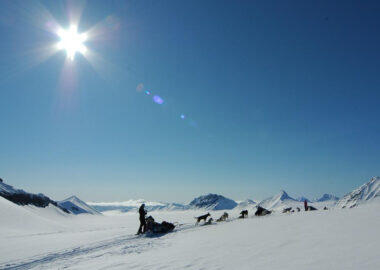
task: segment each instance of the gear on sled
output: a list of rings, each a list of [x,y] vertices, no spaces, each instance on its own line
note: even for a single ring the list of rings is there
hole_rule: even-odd
[[[155,222],[152,216],[150,216],[146,218],[146,232],[157,233],[167,233],[173,231],[175,227],[176,226],[172,223],[164,221],[161,223]]]

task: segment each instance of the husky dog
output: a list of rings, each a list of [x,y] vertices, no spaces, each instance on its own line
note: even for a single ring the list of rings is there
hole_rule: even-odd
[[[240,214],[239,218],[245,219],[244,218],[248,217],[248,210],[244,210],[240,212]]]
[[[211,225],[212,224],[213,218],[209,218],[204,224],[205,225]]]
[[[211,216],[210,213],[208,213],[206,214],[198,217],[194,217],[197,219],[197,223],[196,221],[197,225],[200,221],[204,220],[205,223],[207,218],[207,217]]]
[[[218,219],[217,218],[217,222],[226,221],[227,220],[229,216],[227,212],[224,212],[222,216]]]

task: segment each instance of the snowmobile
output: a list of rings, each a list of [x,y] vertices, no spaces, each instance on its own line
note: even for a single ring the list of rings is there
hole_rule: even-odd
[[[155,222],[153,217],[151,216],[150,216],[146,218],[146,232],[150,233],[159,234],[168,233],[174,230],[175,226],[173,223],[168,222],[164,221],[161,223]]]

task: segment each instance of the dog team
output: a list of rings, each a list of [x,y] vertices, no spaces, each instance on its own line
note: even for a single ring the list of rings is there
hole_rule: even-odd
[[[146,216],[147,213],[145,209],[144,210],[145,205],[143,203],[139,209],[139,214],[140,226],[137,234],[141,234],[146,232],[147,225],[146,222]],[[208,225],[212,224],[213,220],[210,213],[207,213],[207,214],[196,217],[195,217],[197,226],[202,220],[204,225]],[[266,209],[260,206],[257,206],[257,209],[255,213],[255,216],[263,216],[268,215],[272,213],[272,211]],[[225,212],[215,221],[220,222],[227,221],[229,217],[229,213]],[[304,204],[305,211],[309,211],[318,210],[314,207],[308,205],[306,200],[305,199]],[[248,210],[242,210],[238,218],[243,219],[248,217]],[[283,209],[282,213],[292,213],[296,211],[291,208],[293,207],[290,207]],[[298,206],[297,208],[297,212],[300,212],[300,208]],[[323,210],[328,210],[326,206]]]

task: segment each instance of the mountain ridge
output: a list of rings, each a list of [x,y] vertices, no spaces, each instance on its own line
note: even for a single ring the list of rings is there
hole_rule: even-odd
[[[0,196],[14,203],[22,206],[27,205],[32,205],[41,208],[45,208],[51,204],[66,213],[71,213],[57,204],[58,203],[41,193],[37,194],[27,192],[21,189],[17,189],[10,185],[4,183],[3,179],[0,183]]]
[[[58,201],[57,204],[71,213],[76,215],[79,214],[86,214],[101,215],[101,213],[78,198],[78,197],[74,195],[62,201]]]
[[[376,199],[380,199],[380,176],[375,176],[377,177],[372,177],[370,181],[366,183],[355,189],[351,192],[342,197],[337,203],[336,207],[343,208],[349,207],[350,208],[354,207],[359,205]]]
[[[204,208],[208,210],[229,210],[235,208],[238,204],[233,200],[225,197],[221,195],[210,193],[206,195],[202,195],[192,200],[189,204],[190,207],[197,208]]]

